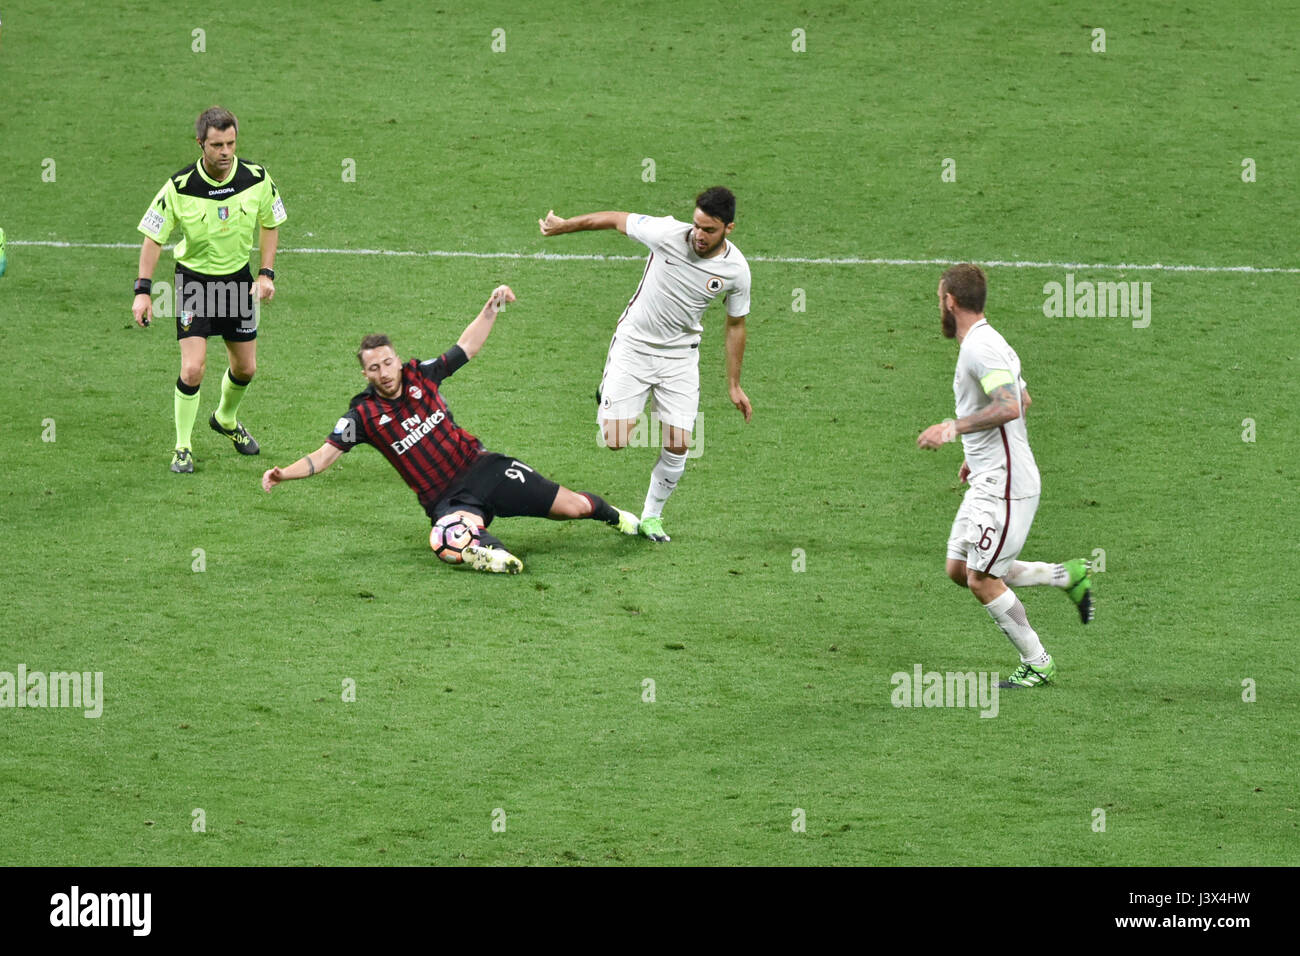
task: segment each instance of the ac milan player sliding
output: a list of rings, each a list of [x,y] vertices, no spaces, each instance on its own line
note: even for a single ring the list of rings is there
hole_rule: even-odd
[[[401,362],[386,335],[368,335],[357,353],[370,387],[352,399],[349,411],[339,419],[325,443],[316,451],[286,467],[274,467],[262,475],[262,486],[268,493],[282,481],[311,477],[325,470],[358,443],[371,444],[400,472],[433,522],[450,513],[468,515],[479,527],[479,543],[464,549],[464,561],[478,571],[518,573],[524,565],[485,529],[495,517],[536,516],[561,520],[594,517],[630,536],[639,533],[637,517],[615,508],[596,495],[572,492],[511,457],[486,451],[476,437],[456,425],[439,391],[439,385],[476,355],[491,332],[502,305],[517,300],[509,286],[495,288],[478,316],[466,328],[455,345],[434,360]]]

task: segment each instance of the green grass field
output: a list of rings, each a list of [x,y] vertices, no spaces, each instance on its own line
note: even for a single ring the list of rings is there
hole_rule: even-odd
[[[626,12],[575,4],[348,4],[330,1],[259,8],[76,2],[5,5],[0,54],[0,223],[10,243],[0,290],[1,671],[102,671],[103,716],[67,709],[0,709],[0,864],[1295,865],[1300,862],[1295,518],[1297,433],[1297,71],[1293,4],[1098,4],[1084,15],[1066,3],[853,5],[644,3]],[[725,395],[720,307],[708,313],[701,355],[703,448],[665,512],[671,545],[623,539],[593,522],[502,521],[492,527],[527,564],[521,577],[479,575],[437,563],[415,497],[373,449],[357,450],[323,476],[262,493],[260,472],[317,448],[363,382],[353,354],[362,334],[387,331],[403,356],[432,357],[452,343],[497,282],[519,293],[479,357],[444,388],[458,423],[564,484],[639,510],[654,452],[599,448],[592,401],[613,324],[639,280],[643,247],[611,232],[542,240],[537,217],[611,208],[690,218],[695,193],[720,182],[739,195],[735,242],[751,260],[754,286],[743,381],[756,411],[746,426]],[[1035,399],[1029,427],[1045,490],[1024,558],[1053,561],[1105,551],[1092,626],[1051,588],[1019,592],[1062,673],[1057,687],[1001,698],[996,720],[969,708],[895,709],[890,676],[899,671],[1012,671],[1016,653],[974,600],[943,576],[944,543],[960,498],[957,448],[918,452],[916,434],[951,414],[955,345],[938,334],[937,265],[798,261],[819,258],[1046,263],[990,267],[989,318],[1019,352]],[[258,375],[240,410],[263,455],[244,460],[207,428],[226,358],[212,342],[195,441],[196,475],[168,472],[178,351],[169,319],[141,331],[129,318],[142,212],[167,176],[195,158],[193,117],[216,102],[239,114],[241,157],[267,164],[286,201],[275,301],[263,312]],[[1075,280],[1151,282],[1153,319],[1044,317],[1044,283]],[[1285,268],[1244,272],[1111,269],[1123,263]],[[366,255],[348,251],[519,253],[523,258]],[[632,257],[542,260],[536,252]]]

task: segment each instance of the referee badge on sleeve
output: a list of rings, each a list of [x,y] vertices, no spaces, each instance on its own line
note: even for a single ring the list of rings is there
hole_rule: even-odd
[[[160,233],[165,223],[165,219],[162,213],[152,208],[147,211],[140,226],[156,236]]]

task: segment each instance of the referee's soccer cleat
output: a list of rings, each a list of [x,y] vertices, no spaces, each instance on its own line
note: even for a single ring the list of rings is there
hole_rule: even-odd
[[[1057,673],[1057,669],[1054,661],[1049,654],[1047,663],[1039,668],[1023,662],[1007,680],[1000,681],[998,687],[1004,689],[1025,689],[1037,687],[1054,681]]]
[[[475,570],[496,573],[519,574],[523,569],[523,564],[521,560],[503,549],[480,545],[468,545],[462,551],[462,561]]]
[[[629,512],[624,511],[620,509],[616,509],[618,514],[618,521],[610,525],[624,535],[637,535],[639,531],[640,521],[637,516]]]
[[[170,468],[171,471],[177,473],[194,473],[194,463],[192,454],[190,448],[180,448],[175,450]]]
[[[245,455],[259,455],[260,447],[247,431],[241,422],[237,421],[235,429],[228,430],[222,427],[217,420],[214,413],[210,418],[209,424],[213,430],[230,439],[239,453]]]
[[[661,516],[642,518],[639,523],[639,533],[652,541],[661,542],[669,542],[671,539],[664,530]]]
[[[1089,575],[1090,565],[1085,559],[1073,559],[1062,563],[1070,576],[1069,583],[1066,587],[1066,593],[1077,607],[1083,625],[1091,622],[1094,617],[1094,608],[1092,598],[1092,583]]]

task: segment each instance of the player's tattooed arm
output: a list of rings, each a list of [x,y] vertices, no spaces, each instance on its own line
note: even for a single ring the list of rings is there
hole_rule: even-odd
[[[1021,407],[1015,391],[1009,383],[995,388],[989,394],[990,404],[974,414],[955,421],[950,420],[930,426],[918,438],[917,443],[920,448],[934,450],[948,442],[956,440],[957,435],[996,428],[1021,416]]]
[[[544,219],[539,219],[539,226],[543,237],[579,231],[607,229],[616,229],[626,235],[629,212],[622,211],[606,211],[591,213],[566,219],[558,216],[551,210]]]
[[[284,481],[306,478],[324,471],[343,454],[342,450],[327,442],[316,451],[283,468],[277,466],[268,470],[263,474],[261,482],[263,489],[269,493],[275,486]]]
[[[956,421],[956,433],[961,434],[981,431],[998,427],[1016,419],[1021,415],[1020,401],[1014,388],[1009,383],[995,388],[989,393],[990,403],[980,411]]]

